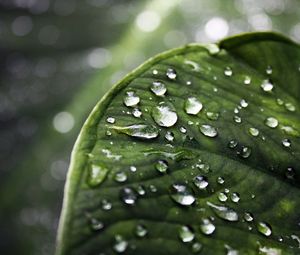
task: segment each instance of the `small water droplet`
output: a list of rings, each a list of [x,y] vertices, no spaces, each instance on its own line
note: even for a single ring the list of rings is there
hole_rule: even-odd
[[[168,165],[167,161],[163,160],[158,160],[158,161],[155,166],[156,169],[161,173],[166,173],[167,169],[168,169]]]
[[[208,51],[210,55],[215,55],[219,53],[220,51],[220,49],[218,45],[216,44],[210,43],[212,44],[206,44],[205,46]]]
[[[244,108],[248,107],[249,103],[244,99],[241,99],[240,104],[240,106]]]
[[[102,222],[94,218],[91,218],[90,220],[91,228],[96,231],[103,229],[104,225]]]
[[[220,192],[218,195],[218,197],[219,201],[223,202],[227,201],[228,197],[227,196],[224,192]]]
[[[254,218],[252,214],[250,212],[246,212],[245,211],[244,216],[245,221],[250,222],[252,222]]]
[[[135,124],[133,125],[123,127],[117,126],[110,127],[113,129],[120,133],[121,133],[134,137],[146,139],[151,139],[155,138],[159,135],[159,131],[158,130],[155,126],[151,125],[139,124]]]
[[[176,202],[181,205],[188,206],[194,203],[195,202],[195,198],[191,189],[186,186],[185,184],[180,184],[176,183],[172,185],[171,186],[171,198]]]
[[[137,170],[138,169],[134,166],[130,166],[130,171],[132,172],[136,172]]]
[[[231,198],[232,202],[236,202],[235,203],[239,202],[240,198],[239,194],[235,192],[231,194]]]
[[[107,117],[106,121],[109,123],[113,124],[114,122],[115,124],[115,118],[111,117]]]
[[[87,182],[90,187],[95,187],[101,184],[105,179],[107,175],[109,170],[108,170],[104,164],[92,164],[89,168],[89,173]]]
[[[202,222],[200,226],[200,230],[201,230],[203,234],[207,235],[211,235],[215,230],[215,226],[212,223],[208,218],[204,218],[203,220],[202,218]]]
[[[137,105],[140,101],[140,100],[139,96],[136,95],[134,91],[128,91],[125,96],[123,100],[123,101],[125,105],[125,106],[130,107]]]
[[[120,194],[121,200],[126,204],[130,205],[134,205],[136,203],[137,197],[135,192],[132,188],[126,187],[122,189],[121,188]]]
[[[285,174],[288,179],[293,179],[295,175],[295,171],[292,167],[288,167]]]
[[[194,242],[196,243],[193,243],[192,247],[192,251],[193,253],[197,253],[201,251],[202,247],[202,244],[198,242]]]
[[[237,212],[230,208],[223,206],[216,205],[210,202],[207,202],[208,206],[210,206],[216,214],[216,215],[225,220],[230,221],[238,221],[238,217],[239,219]]]
[[[217,179],[217,183],[222,185],[223,183],[224,185],[225,181],[223,177],[219,176]]]
[[[262,90],[266,92],[270,92],[272,91],[274,86],[273,85],[269,80],[264,80],[261,85]]]
[[[121,171],[122,172],[117,172],[114,177],[114,180],[121,183],[121,182],[125,182],[127,180],[127,176],[125,172]]]
[[[209,184],[207,179],[208,178],[202,175],[200,175],[196,176],[193,180],[193,183],[196,184],[194,185],[200,189],[205,189],[208,185]]]
[[[182,242],[187,243],[185,242],[190,242],[194,239],[195,235],[193,231],[187,226],[181,226],[179,230],[179,238],[180,238]]]
[[[171,68],[168,68],[166,74],[167,77],[171,80],[175,80],[177,76],[177,74],[175,70]]]
[[[126,248],[127,250],[128,243],[129,242],[125,241],[123,237],[119,235],[116,235],[115,238],[115,243],[113,247],[113,248],[117,253],[121,253],[125,252]]]
[[[185,104],[185,110],[187,114],[195,115],[199,113],[201,110],[203,106],[201,102],[195,97],[190,97],[186,99]]]
[[[143,185],[139,185],[137,188],[137,193],[141,196],[145,195],[146,193],[145,189]]]
[[[193,83],[191,81],[187,81],[186,84],[187,85],[189,86]]]
[[[226,67],[224,71],[225,76],[229,76],[228,77],[232,76],[233,72],[231,68],[230,67]]]
[[[264,222],[259,222],[257,225],[257,230],[262,234],[266,236],[270,236],[272,233],[271,226],[268,224]]]
[[[270,75],[270,73],[271,75],[273,71],[271,66],[268,66],[266,69],[266,74]]]
[[[278,125],[279,124],[277,119],[273,117],[267,117],[265,120],[265,125],[271,128],[276,128]]]
[[[111,201],[110,203],[108,200],[104,199],[101,201],[101,208],[106,211],[110,210],[112,207]]]
[[[241,117],[237,115],[234,115],[233,119],[235,123],[241,123],[242,121]]]
[[[283,146],[288,148],[291,147],[291,142],[288,138],[284,138],[282,141],[282,144]]]
[[[218,134],[217,130],[216,128],[212,126],[207,124],[204,124],[199,127],[201,133],[206,136],[209,137],[211,137],[212,138],[217,136]]]
[[[245,76],[244,81],[245,86],[246,85],[250,85],[251,83],[251,77],[249,76]]]
[[[289,103],[285,103],[285,108],[289,111],[293,112],[297,109],[296,108],[293,104],[288,102]]]
[[[163,127],[170,127],[174,125],[177,121],[178,117],[177,118],[177,114],[173,105],[169,103],[162,102],[157,106],[152,108],[152,116],[155,122],[159,125]]]
[[[153,75],[157,75],[158,74],[158,70],[154,69],[152,72]]]
[[[300,137],[300,132],[292,127],[290,126],[281,126],[281,129],[285,134],[297,137]]]
[[[233,139],[234,140],[230,140],[228,144],[228,147],[232,149],[237,147],[238,143],[238,141]]]
[[[134,108],[132,111],[132,115],[137,118],[140,118],[142,115],[142,111],[138,108]]]
[[[249,128],[249,132],[252,136],[257,137],[259,134],[259,130],[257,128],[251,127]]]
[[[164,83],[159,81],[154,81],[151,86],[150,88],[153,93],[157,96],[162,96],[166,93],[167,89]]]
[[[156,191],[157,193],[157,187],[155,185],[151,184],[149,187],[151,192],[155,193]]]
[[[166,140],[170,142],[174,141],[174,136],[173,132],[167,131],[165,135]]]
[[[144,237],[146,236],[148,232],[146,227],[143,225],[140,224],[136,226],[135,233],[138,237]]]
[[[180,127],[180,129],[179,129],[181,133],[186,134],[187,131],[185,127]]]
[[[219,116],[219,113],[215,112],[206,112],[206,117],[211,120],[218,120]]]
[[[283,105],[284,103],[284,101],[282,99],[278,98],[277,97],[276,101],[278,105]]]
[[[243,145],[237,153],[237,154],[243,158],[247,158],[250,157],[252,151],[250,147],[244,146]]]

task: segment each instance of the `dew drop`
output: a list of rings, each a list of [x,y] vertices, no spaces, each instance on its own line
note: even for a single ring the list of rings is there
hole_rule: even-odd
[[[288,138],[284,138],[282,141],[282,144],[283,146],[288,148],[291,147],[291,142]]]
[[[211,120],[218,120],[219,116],[219,113],[215,112],[206,112],[206,117]]]
[[[110,203],[108,200],[104,199],[101,201],[101,208],[106,211],[110,210],[112,207],[111,201]]]
[[[115,124],[115,118],[111,117],[107,117],[106,121],[109,123],[113,124],[114,122]]]
[[[254,218],[252,214],[250,212],[246,212],[245,211],[244,216],[245,221],[250,222],[252,222]]]
[[[212,126],[207,124],[204,124],[199,127],[201,133],[206,136],[209,137],[211,137],[212,138],[217,136],[218,134],[217,130],[216,128]]]
[[[285,103],[285,108],[289,111],[294,112],[296,110],[295,106],[291,103]]]
[[[195,198],[191,189],[189,189],[186,185],[182,184],[174,183],[176,184],[171,185],[171,198],[176,202],[181,205],[188,206],[194,203],[195,202]]]
[[[219,53],[220,51],[220,49],[218,45],[216,44],[210,43],[212,44],[208,44],[205,46],[208,51],[210,55],[215,55]]]
[[[251,135],[255,137],[257,137],[259,134],[259,130],[257,128],[251,127],[249,129],[250,136]]]
[[[223,202],[227,201],[228,197],[227,196],[224,192],[220,192],[218,195],[218,197],[219,201]]]
[[[113,248],[117,253],[121,253],[125,252],[126,248],[127,250],[128,243],[129,242],[125,241],[123,237],[119,235],[116,235],[115,238],[115,243],[113,247]]]
[[[144,237],[146,236],[148,232],[146,227],[143,225],[140,224],[136,226],[135,232],[136,236],[140,237]]]
[[[271,75],[273,71],[271,66],[268,66],[266,69],[266,74],[270,75],[270,73]]]
[[[102,222],[94,218],[91,218],[90,220],[91,228],[96,231],[103,229],[104,225]]]
[[[265,120],[265,125],[271,128],[276,128],[278,125],[279,124],[277,119],[273,117],[267,117]]]
[[[257,230],[262,234],[266,236],[270,236],[272,233],[271,226],[268,224],[264,222],[259,222],[257,225]]]
[[[126,187],[124,188],[120,191],[120,196],[122,201],[126,204],[130,205],[134,205],[136,203],[137,197],[135,191],[131,188]]]
[[[170,142],[174,141],[174,136],[173,132],[167,131],[165,135],[166,140]]]
[[[225,181],[223,177],[219,176],[217,179],[217,183],[222,185],[223,183],[224,185]]]
[[[250,157],[252,151],[250,147],[244,146],[243,145],[237,153],[237,154],[243,158],[247,158]]]
[[[203,106],[201,102],[195,97],[190,97],[186,99],[185,104],[185,110],[187,114],[194,115],[198,114],[201,110]]]
[[[241,99],[240,104],[240,106],[244,108],[248,107],[249,103],[244,99]]]
[[[219,206],[214,204],[210,202],[207,202],[208,206],[210,206],[216,214],[216,215],[225,220],[230,221],[238,221],[238,217],[239,219],[237,212],[230,208],[223,206]]]
[[[230,140],[228,144],[228,147],[232,149],[236,148],[238,144],[238,141],[233,139],[234,140]]]
[[[198,242],[194,242],[196,243],[193,243],[192,247],[192,251],[193,253],[197,253],[201,251],[202,247],[202,244]]]
[[[158,74],[158,70],[154,69],[152,72],[153,75],[157,75]]]
[[[163,83],[159,81],[154,81],[151,86],[150,88],[153,93],[157,96],[162,96],[166,93],[167,89],[164,83]]]
[[[136,92],[131,91],[127,91],[125,96],[123,100],[123,101],[125,105],[125,106],[130,107],[137,105],[140,101],[139,95],[138,97],[135,93]]]
[[[168,169],[168,165],[167,161],[163,160],[158,160],[158,161],[155,166],[155,167],[157,170],[158,171],[161,173],[166,173],[167,169]]]
[[[143,185],[139,185],[137,188],[137,193],[141,196],[145,195],[146,193],[145,189]]]
[[[288,167],[285,174],[288,179],[293,179],[295,175],[295,171],[292,167]]]
[[[273,85],[269,80],[264,80],[261,85],[262,90],[266,92],[270,92],[272,91],[274,86]]]
[[[174,125],[177,121],[178,118],[173,105],[169,103],[162,102],[157,106],[152,108],[152,116],[155,122],[159,125],[163,127],[170,127]]]
[[[114,180],[117,182],[121,182],[119,183],[124,182],[127,180],[127,176],[125,172],[121,171],[122,172],[117,172],[114,177]]]
[[[241,123],[242,121],[241,117],[237,115],[234,115],[233,119],[235,123]]]
[[[194,185],[200,189],[201,189],[201,190],[206,188],[207,187],[209,183],[208,182],[207,177],[203,176],[204,175],[199,175],[195,177],[193,181]]]
[[[142,115],[142,111],[138,108],[134,108],[132,111],[132,115],[137,118],[140,118]]]
[[[89,168],[89,173],[87,182],[90,187],[95,187],[101,184],[105,179],[107,175],[109,170],[108,170],[104,164],[92,164]]]
[[[225,76],[229,76],[228,77],[232,76],[233,72],[231,68],[230,67],[226,67],[224,71]]]
[[[246,85],[250,85],[251,83],[251,77],[249,76],[245,76],[244,81],[245,86]]]
[[[171,80],[175,80],[177,76],[177,74],[175,70],[171,68],[168,68],[166,74],[167,77]]]
[[[207,235],[211,235],[215,230],[215,226],[212,223],[208,218],[204,218],[203,220],[202,218],[202,222],[200,226],[200,230],[201,230],[203,234]]]
[[[193,231],[187,226],[181,226],[179,230],[179,237],[181,240],[181,241],[185,243],[190,242],[194,239],[195,235]]]
[[[236,202],[235,203],[239,202],[240,198],[239,194],[235,192],[231,194],[231,198],[232,202]]]
[[[120,133],[121,133],[134,137],[146,139],[151,139],[155,138],[159,135],[159,131],[158,130],[155,126],[151,125],[139,124],[135,124],[133,125],[122,127],[118,126],[114,126],[111,128],[115,130]]]

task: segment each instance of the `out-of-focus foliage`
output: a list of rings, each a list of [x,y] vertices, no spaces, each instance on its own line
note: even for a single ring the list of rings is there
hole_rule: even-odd
[[[163,0],[145,1],[87,0],[1,0],[0,5],[0,64],[1,68],[0,93],[0,216],[0,254],[52,254],[62,197],[62,191],[71,148],[84,119],[95,103],[112,84],[126,73],[149,57],[168,48],[195,41],[206,42],[220,39],[228,35],[255,30],[277,30],[300,42],[299,4],[297,0],[227,0],[201,0],[167,1]]]

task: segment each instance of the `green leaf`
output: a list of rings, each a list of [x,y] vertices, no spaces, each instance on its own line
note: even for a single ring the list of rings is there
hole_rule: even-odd
[[[299,107],[300,85],[300,47],[291,41],[273,33],[256,33],[242,35],[224,40],[217,45],[190,45],[163,53],[151,59],[119,82],[95,107],[80,133],[73,152],[65,192],[65,199],[59,228],[57,254],[146,254],[238,254],[291,254],[300,254],[300,194],[299,190],[300,128]]]

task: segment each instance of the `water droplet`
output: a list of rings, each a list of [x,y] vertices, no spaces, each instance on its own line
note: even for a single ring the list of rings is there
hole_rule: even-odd
[[[202,222],[200,226],[200,230],[201,230],[203,234],[207,235],[211,235],[215,230],[215,227],[209,219],[205,218],[201,220],[203,221]]]
[[[163,160],[158,160],[158,161],[155,166],[155,167],[158,171],[162,173],[166,173],[167,169],[168,169],[168,165],[167,161]]]
[[[180,238],[182,242],[186,243],[187,242],[191,242],[194,238],[195,236],[192,230],[187,226],[181,226],[179,230],[179,238]]]
[[[115,118],[111,117],[107,117],[106,121],[109,123],[113,124],[114,122],[115,124]]]
[[[132,172],[136,172],[137,170],[138,169],[134,166],[130,166],[130,171]]]
[[[230,140],[228,144],[228,147],[232,149],[236,147],[238,145],[238,141],[233,139],[234,140]]]
[[[244,108],[248,107],[248,103],[245,99],[241,99],[240,104],[240,106]]]
[[[252,136],[257,137],[259,134],[259,130],[257,128],[251,127],[249,128],[249,132]]]
[[[241,117],[237,115],[234,115],[233,119],[235,123],[241,123],[242,121]]]
[[[137,193],[141,196],[145,195],[146,193],[145,189],[143,185],[139,185],[137,188]]]
[[[130,136],[140,138],[147,139],[151,139],[155,138],[159,135],[159,131],[158,130],[155,126],[151,125],[139,124],[136,124],[132,125],[123,127],[117,126],[113,126],[112,129],[113,129],[120,133],[123,133]]]
[[[195,97],[190,97],[186,99],[185,104],[185,110],[187,114],[195,115],[199,113],[201,110],[203,106],[201,102]]]
[[[125,252],[126,248],[127,250],[128,243],[129,242],[125,241],[123,237],[119,235],[116,235],[115,238],[115,243],[113,247],[113,248],[117,253],[121,253]]]
[[[140,100],[139,96],[136,95],[134,91],[128,91],[125,96],[123,100],[123,101],[125,105],[125,106],[130,107],[137,105],[140,101]]]
[[[132,111],[132,115],[137,118],[140,118],[142,115],[142,111],[138,108],[134,108]]]
[[[294,112],[296,110],[295,106],[291,103],[287,102],[289,103],[285,103],[285,108],[289,111]]]
[[[274,86],[273,85],[269,80],[264,80],[261,85],[262,90],[266,92],[270,92],[272,91]]]
[[[127,180],[127,176],[125,172],[121,171],[122,172],[117,172],[114,177],[114,180],[118,182],[125,182]]]
[[[227,201],[228,197],[227,196],[224,192],[220,192],[218,195],[218,197],[219,201],[223,202]]]
[[[178,118],[173,105],[169,103],[162,102],[157,106],[152,108],[152,116],[155,122],[159,125],[163,127],[170,127],[174,125],[177,121]]]
[[[276,128],[278,125],[279,124],[277,119],[273,117],[267,117],[265,120],[265,125],[271,128]]]
[[[187,85],[189,86],[193,83],[191,81],[187,81],[186,84]]]
[[[102,222],[94,218],[91,218],[90,220],[91,228],[96,231],[103,229],[104,225]]]
[[[297,137],[300,137],[300,132],[292,127],[290,126],[281,126],[281,129],[285,134]]]
[[[166,93],[167,89],[164,83],[163,83],[159,81],[154,81],[152,84],[151,88],[150,88],[153,93],[158,96],[162,96]]]
[[[282,140],[282,144],[283,146],[288,148],[291,147],[291,141],[287,138],[286,138]]]
[[[250,147],[244,146],[240,147],[242,148],[236,153],[243,158],[247,158],[250,157],[251,153],[251,151],[252,151]]]
[[[197,188],[198,187],[200,189],[205,189],[208,185],[209,184],[207,179],[208,178],[202,175],[199,175],[195,177],[193,181],[193,182]]]
[[[101,201],[101,207],[102,209],[107,211],[111,209],[112,207],[111,201],[110,203],[108,200],[104,199]]]
[[[89,168],[89,170],[88,181],[87,181],[89,186],[94,187],[95,187],[101,184],[105,179],[107,175],[109,170],[108,170],[104,164],[92,164]]]
[[[268,247],[264,246],[263,247],[259,247],[259,254],[264,255],[281,255],[283,254],[281,249],[276,248],[272,247]]]
[[[177,76],[177,74],[175,70],[171,68],[168,68],[166,74],[167,77],[171,80],[175,80]]]
[[[202,244],[198,242],[194,242],[196,243],[193,243],[192,247],[192,251],[193,253],[197,253],[201,251],[202,247]]]
[[[207,124],[204,124],[199,127],[201,133],[206,136],[209,137],[211,137],[212,138],[217,136],[218,134],[217,130],[216,128],[212,126]]]
[[[288,179],[293,179],[295,175],[295,171],[292,167],[288,167],[285,174]]]
[[[236,202],[235,203],[239,202],[240,198],[239,194],[235,192],[231,194],[231,198],[232,202]]]
[[[134,205],[136,203],[137,197],[135,192],[132,188],[126,187],[124,188],[120,191],[120,196],[122,201],[126,204],[130,205]]]
[[[230,67],[226,67],[224,71],[225,76],[229,76],[228,77],[232,76],[233,72],[231,68]]]
[[[218,177],[217,179],[217,183],[220,184],[224,184],[225,182],[224,178],[222,177]]]
[[[176,183],[171,186],[171,198],[176,202],[181,205],[187,206],[192,204],[195,202],[195,198],[191,189],[190,189],[185,185]]]
[[[157,75],[158,74],[158,70],[154,69],[152,72],[153,75]]]
[[[150,191],[154,193],[157,192],[157,187],[156,186],[152,184],[152,185],[149,186],[150,190]]]
[[[214,204],[210,202],[207,202],[208,206],[210,206],[216,214],[216,215],[225,220],[230,221],[238,221],[238,217],[239,219],[237,212],[230,208],[223,206],[219,206]]]
[[[215,55],[219,53],[220,51],[220,49],[218,45],[216,44],[212,44],[213,43],[209,44],[206,44],[205,47],[208,51],[210,55]]]
[[[264,222],[259,222],[257,225],[257,230],[262,234],[266,236],[270,236],[272,233],[271,226],[268,224]]]
[[[244,80],[244,84],[247,85],[249,85],[251,82],[251,77],[249,76],[245,76]]]
[[[172,142],[174,140],[174,136],[173,132],[167,131],[165,135],[166,140],[169,140],[167,141]]]
[[[219,116],[219,113],[213,112],[206,112],[206,115],[208,119],[213,120],[218,120]]]
[[[144,225],[140,225],[140,224],[136,226],[135,233],[138,237],[142,237],[146,236],[148,232],[146,227]]]
[[[270,75],[271,73],[272,75],[272,71],[273,71],[271,66],[268,66],[266,69],[266,74]]]
[[[179,129],[181,133],[185,134],[187,131],[185,127],[180,127],[180,129]]]
[[[250,212],[246,212],[245,211],[244,216],[245,221],[250,222],[252,222],[254,218],[252,214]]]

